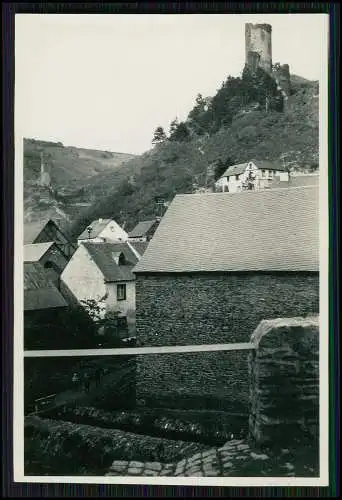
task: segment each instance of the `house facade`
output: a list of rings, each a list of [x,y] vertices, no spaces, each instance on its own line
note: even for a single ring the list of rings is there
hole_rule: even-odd
[[[136,276],[136,327],[138,344],[142,346],[207,344],[248,342],[252,333],[261,320],[282,317],[305,316],[319,313],[319,260],[318,187],[304,187],[292,189],[242,192],[232,195],[220,193],[200,195],[180,195],[176,196],[142,258],[134,269]],[[208,407],[247,415],[249,394],[248,390],[247,351],[231,351],[167,355],[150,357],[142,356],[138,361],[137,398],[146,404],[170,407],[198,407],[206,399]]]
[[[128,234],[129,241],[134,242],[146,242],[150,241],[158,225],[159,221],[157,218],[152,220],[144,221],[138,223]]]
[[[217,192],[228,192],[233,193],[245,190],[260,190],[269,188],[272,181],[276,178],[283,182],[289,180],[289,175],[285,168],[268,161],[249,161],[249,162],[231,166],[223,174],[215,183],[215,188]]]
[[[101,318],[108,316],[113,312],[118,312],[120,316],[127,318],[128,323],[134,320],[135,312],[135,277],[131,270],[139,259],[137,255],[127,243],[107,243],[87,242],[80,245],[61,275],[61,288],[64,294],[69,295],[79,304],[87,308],[87,303],[94,301],[99,308]]]
[[[39,263],[42,265],[49,278],[58,288],[59,286],[59,278],[69,259],[61,249],[55,242],[51,241],[52,242],[28,244],[24,246],[24,262]]]
[[[128,236],[125,230],[118,225],[114,220],[110,219],[101,219],[101,218],[92,222],[81,234],[78,238],[78,244],[85,242],[91,242],[95,243],[106,242],[117,242],[121,241],[123,242],[127,240]]]
[[[54,242],[65,256],[68,260],[76,250],[76,246],[70,239],[53,220],[49,219],[49,220],[38,222],[24,223],[24,245],[30,244]]]

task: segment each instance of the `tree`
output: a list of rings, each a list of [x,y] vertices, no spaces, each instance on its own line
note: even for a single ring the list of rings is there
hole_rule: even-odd
[[[196,97],[196,101],[195,99],[196,104],[200,106],[205,105],[205,102],[202,95],[199,93]]]
[[[170,140],[173,141],[178,142],[182,142],[188,140],[190,137],[190,133],[187,126],[184,122],[182,122],[178,124],[178,125],[173,131],[170,135]]]
[[[170,124],[170,128],[169,133],[171,139],[171,135],[173,135],[177,128],[179,124],[177,116],[174,120],[172,120]]]
[[[127,326],[126,321],[120,317],[120,311],[114,311],[105,312],[105,297],[99,301],[92,299],[82,300],[81,302],[94,324],[98,336],[98,343],[100,340],[102,345],[110,343],[114,345],[116,341],[120,343],[120,333],[122,330],[126,330]]]
[[[162,126],[158,126],[155,131],[154,134],[152,141],[152,144],[156,144],[164,142],[166,139],[167,138],[164,130]]]
[[[228,167],[233,166],[235,162],[229,157],[228,157],[223,161],[220,157],[215,163],[214,171],[214,175],[215,181],[216,181],[222,176],[227,169]]]

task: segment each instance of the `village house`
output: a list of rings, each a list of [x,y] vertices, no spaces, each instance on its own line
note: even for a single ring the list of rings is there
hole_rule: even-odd
[[[123,242],[127,240],[128,236],[125,230],[120,227],[114,220],[110,219],[105,219],[99,218],[91,223],[81,234],[78,238],[78,244],[85,242],[117,242],[121,241]]]
[[[270,184],[271,189],[277,188],[275,189],[281,188],[311,186],[319,186],[319,173],[304,173],[290,172],[289,177],[287,181],[282,181],[276,177]]]
[[[261,320],[283,317],[305,316],[319,313],[319,191],[317,186],[262,191],[248,191],[232,194],[217,193],[207,194],[177,195],[162,220],[144,255],[134,269],[136,277],[136,333],[139,346],[235,343],[249,342],[250,336]],[[147,404],[183,405],[188,407],[195,398],[210,398],[210,404],[230,411],[247,413],[248,398],[247,351],[230,351],[172,355],[148,357],[142,356],[138,364],[137,398]]]
[[[220,192],[228,192],[232,193],[244,190],[260,190],[270,188],[270,183],[274,178],[278,178],[281,181],[288,181],[288,173],[285,167],[282,166],[269,161],[254,161],[230,166],[218,180],[216,181],[215,186],[216,191]]]
[[[46,271],[48,278],[59,288],[59,278],[68,261],[67,256],[55,242],[51,241],[50,242],[36,243],[24,245],[24,262],[39,263],[43,266]]]
[[[24,262],[24,344],[26,349],[45,337],[58,335],[62,323],[61,319],[68,305],[65,299],[59,291],[49,279],[45,270],[39,262]]]
[[[120,317],[125,317],[130,328],[135,322],[135,276],[131,271],[140,259],[139,253],[128,243],[110,243],[84,242],[79,245],[77,250],[65,268],[61,276],[61,289],[66,296],[87,308],[85,302],[94,301],[100,310],[99,317],[104,318],[110,316],[111,312],[118,312]]]
[[[68,237],[52,219],[38,222],[24,223],[24,245],[30,244],[54,242],[57,246],[61,253],[65,254],[65,258],[69,259],[76,249],[76,247]]]
[[[129,241],[133,242],[145,242],[150,241],[159,223],[159,219],[154,219],[152,220],[142,221],[137,224],[128,234]]]

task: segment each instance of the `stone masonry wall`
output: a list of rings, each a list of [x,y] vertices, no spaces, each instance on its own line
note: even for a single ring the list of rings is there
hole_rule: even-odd
[[[292,447],[295,440],[302,440],[308,437],[311,443],[318,434],[319,412],[319,321],[317,316],[309,318],[299,318],[283,319],[261,322],[251,337],[251,341],[258,344],[258,348],[250,354],[249,360],[250,382],[250,415],[249,419],[250,437],[260,444],[265,442],[278,444],[284,440]]]
[[[189,409],[222,411],[245,414],[247,419],[249,389],[248,380],[248,351],[230,351],[226,352],[209,352],[170,354],[156,354],[137,356],[137,381],[136,390],[137,402],[153,408],[171,408],[180,410]]]
[[[319,312],[319,276],[313,274],[261,275],[249,275],[137,276],[136,284],[137,320],[137,341],[139,346],[183,345],[198,344],[249,342],[251,334],[262,320],[283,317],[305,316]],[[219,408],[236,412],[248,412],[248,351],[230,351],[187,354],[145,355],[137,358],[137,400],[153,406],[197,408],[201,401],[208,408]]]

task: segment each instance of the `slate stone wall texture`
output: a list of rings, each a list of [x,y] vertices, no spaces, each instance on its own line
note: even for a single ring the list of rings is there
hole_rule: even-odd
[[[311,443],[313,437],[318,437],[319,414],[319,321],[318,316],[310,318],[295,318],[261,322],[251,337],[252,341],[258,343],[258,348],[249,354],[250,392],[250,412],[249,421],[250,437],[260,444],[273,442],[278,444],[284,440],[290,445],[296,439],[304,439],[308,437]]]
[[[205,275],[136,275],[136,322],[138,346],[149,346],[249,342],[251,334],[263,319],[313,315],[319,312],[319,274],[252,274],[236,275],[211,274]],[[237,412],[248,412],[249,389],[248,372],[248,351],[231,351],[188,354],[146,355],[137,358],[137,401],[153,406],[198,408],[200,400],[202,407],[206,406],[205,400],[211,407]]]

